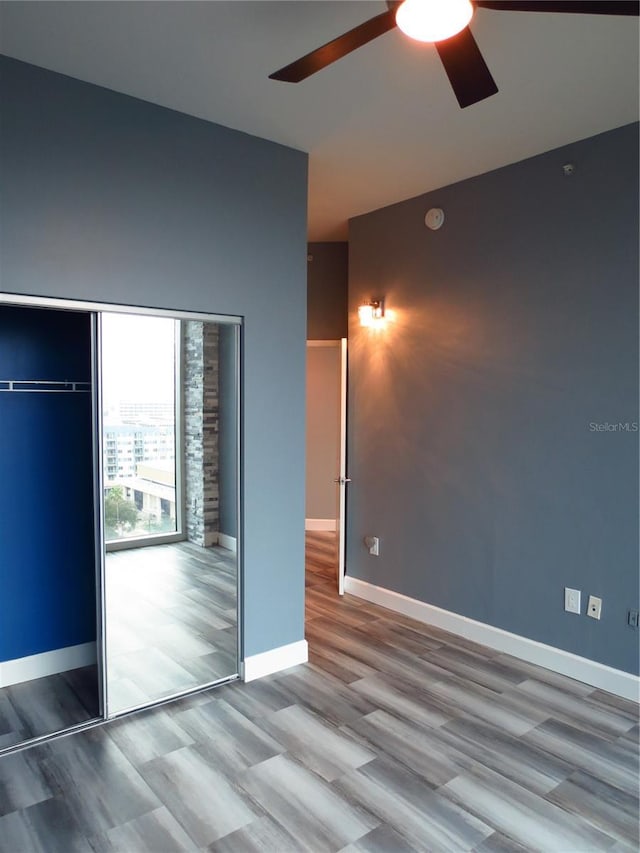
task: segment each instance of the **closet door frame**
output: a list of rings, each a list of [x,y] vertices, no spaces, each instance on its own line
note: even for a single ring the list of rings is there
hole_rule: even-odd
[[[0,305],[63,310],[88,314],[90,318],[92,369],[92,438],[94,473],[94,514],[97,660],[98,671],[99,715],[88,721],[30,739],[0,750],[0,756],[11,753],[70,734],[92,728],[143,709],[159,706],[222,684],[238,680],[243,658],[243,577],[244,534],[243,493],[243,406],[242,402],[243,346],[243,318],[238,315],[226,315],[159,308],[20,294],[1,292]],[[135,314],[214,323],[235,326],[237,428],[236,491],[237,549],[236,557],[237,627],[236,645],[237,673],[181,692],[121,713],[108,714],[106,626],[107,621],[105,564],[106,550],[103,525],[104,481],[103,464],[102,409],[102,378],[100,327],[101,313]]]

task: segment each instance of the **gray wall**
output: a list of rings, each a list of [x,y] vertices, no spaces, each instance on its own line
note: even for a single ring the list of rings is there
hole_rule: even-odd
[[[638,433],[622,431],[593,431],[590,425],[638,422],[638,125],[631,125],[372,213],[350,222],[349,290],[350,328],[350,464],[348,574],[455,612],[631,672],[638,672],[638,633],[626,625],[627,608],[638,608]],[[393,315],[382,334],[356,326],[356,305],[374,292],[385,296]],[[601,622],[563,611],[563,586],[582,589],[584,614],[588,593],[604,598]],[[424,214],[433,205],[445,209],[446,223],[437,233],[424,228]],[[369,557],[361,541],[367,533],[381,536],[381,557]],[[561,166],[573,161],[576,174],[565,179]]]
[[[308,299],[307,338],[311,340],[334,340],[347,336],[347,287],[348,247],[346,242],[316,242],[308,244],[308,253],[310,257],[308,261],[307,288]]]
[[[6,58],[1,58],[0,209],[0,285],[3,291],[166,308],[244,315],[244,555],[245,561],[244,652],[251,655],[303,638],[304,570],[304,469],[307,156],[302,153]]]
[[[337,519],[337,489],[334,480],[340,473],[340,401],[341,345],[325,346],[308,346],[307,351],[307,407],[306,502],[306,518],[311,519]]]

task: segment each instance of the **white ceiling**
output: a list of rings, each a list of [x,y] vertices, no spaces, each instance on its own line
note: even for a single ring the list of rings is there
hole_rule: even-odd
[[[68,75],[310,152],[309,237],[313,240],[345,239],[348,218],[638,119],[638,24],[635,18],[477,11],[471,27],[500,90],[496,96],[461,111],[433,46],[414,44],[395,29],[299,85],[268,80],[268,74],[386,8],[384,2],[318,0],[203,2],[21,2],[14,0],[0,6],[0,52]]]

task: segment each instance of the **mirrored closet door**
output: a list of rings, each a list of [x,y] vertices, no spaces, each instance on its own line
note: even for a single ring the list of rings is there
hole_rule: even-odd
[[[239,670],[240,446],[240,318],[154,311],[0,294],[0,752],[236,678]]]
[[[238,673],[237,515],[238,511],[238,327],[214,322],[161,316],[103,313],[101,317],[102,424],[105,558],[104,563],[107,709],[110,716],[213,683]]]

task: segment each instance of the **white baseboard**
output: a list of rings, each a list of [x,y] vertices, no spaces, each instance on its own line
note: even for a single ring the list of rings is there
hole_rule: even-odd
[[[219,533],[217,538],[218,540],[217,544],[233,553],[237,553],[237,539],[226,534]]]
[[[358,579],[347,576],[345,580],[345,591],[353,595],[407,616],[532,663],[638,703],[640,691],[640,677],[580,656],[469,618]]]
[[[8,661],[0,662],[0,688],[63,672],[96,663],[97,659],[97,651],[96,642],[89,642]]]
[[[305,520],[305,530],[308,531],[325,532],[336,531],[337,527],[337,523],[336,519],[329,519],[307,518]]]
[[[248,682],[308,661],[308,645],[306,640],[302,640],[245,658],[243,668],[243,681]]]

